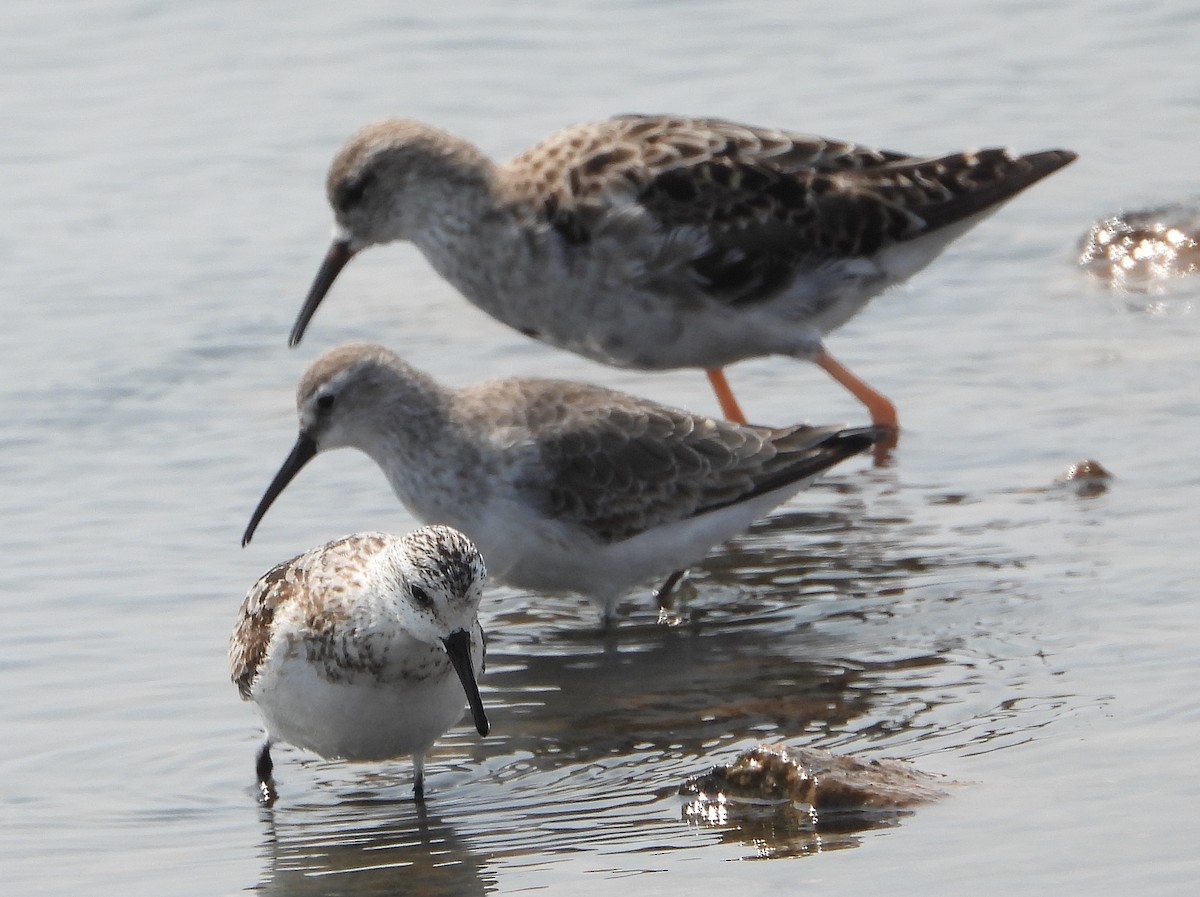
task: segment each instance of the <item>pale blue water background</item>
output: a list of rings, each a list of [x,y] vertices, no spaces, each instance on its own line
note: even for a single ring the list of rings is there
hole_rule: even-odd
[[[1197,879],[1200,610],[1196,599],[1200,338],[1195,289],[1178,291],[1153,315],[1100,291],[1073,271],[1074,244],[1095,216],[1195,195],[1200,127],[1200,13],[1192,3],[581,3],[18,3],[0,8],[0,268],[3,272],[0,698],[0,886],[5,894],[457,894],[543,891],[578,894],[1194,894]],[[345,531],[412,526],[368,460],[346,452],[313,463],[272,510],[250,550],[237,547],[248,514],[294,438],[293,383],[317,352],[346,338],[378,338],[455,384],[509,373],[581,377],[715,412],[699,374],[642,375],[605,369],[520,338],[459,300],[410,246],[372,250],[348,267],[296,352],[284,340],[331,231],[322,185],[330,154],[362,122],[398,113],[448,126],[504,157],[563,125],[626,110],[715,114],[924,153],[990,144],[1077,149],[1081,160],[1013,202],[906,287],[885,296],[830,340],[831,350],[897,401],[906,433],[890,470],[856,459],[697,572],[693,627],[658,628],[646,594],[631,596],[616,639],[598,638],[586,603],[494,590],[485,612],[491,650],[485,688],[495,735],[457,728],[430,760],[428,818],[415,814],[408,762],[354,768],[281,749],[277,808],[258,809],[251,790],[258,723],[225,678],[225,640],[244,590],[273,563]],[[762,739],[898,758],[969,784],[892,828],[829,841],[684,822],[678,782]],[[730,373],[754,420],[859,421],[862,410],[812,366],[772,360],[740,365]],[[1090,501],[1040,488],[1085,455],[1117,474],[1110,493]]]

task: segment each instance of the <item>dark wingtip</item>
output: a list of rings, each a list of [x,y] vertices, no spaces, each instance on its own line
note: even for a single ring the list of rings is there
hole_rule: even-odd
[[[829,428],[830,432],[821,440],[818,447],[825,450],[828,454],[827,459],[828,467],[839,461],[864,451],[893,437],[898,430],[888,425],[871,425],[858,427]]]
[[[887,439],[894,435],[896,429],[890,426],[878,425],[842,429],[836,432],[831,438],[835,440],[847,450],[847,456],[866,450],[874,445]]]
[[[1022,158],[1032,167],[1034,175],[1028,183],[1032,183],[1043,178],[1073,162],[1078,158],[1078,154],[1074,151],[1062,149],[1056,149],[1030,153]]]

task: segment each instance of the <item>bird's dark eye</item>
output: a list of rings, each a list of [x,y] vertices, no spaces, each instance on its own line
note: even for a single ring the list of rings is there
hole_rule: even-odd
[[[328,393],[319,396],[316,400],[315,404],[317,409],[322,412],[327,412],[331,410],[335,403],[335,395]]]
[[[414,599],[420,604],[427,606],[432,606],[433,600],[425,590],[420,585],[411,585],[411,593]]]
[[[361,205],[367,193],[376,181],[373,173],[367,172],[358,177],[344,181],[334,190],[333,203],[338,212],[346,213]]]

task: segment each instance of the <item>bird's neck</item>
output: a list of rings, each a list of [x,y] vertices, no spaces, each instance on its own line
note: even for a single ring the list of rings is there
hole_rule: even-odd
[[[462,428],[452,417],[453,393],[429,381],[425,388],[409,390],[404,397],[394,399],[372,416],[370,433],[359,439],[359,446],[382,470],[397,496],[409,511],[422,522],[464,526],[456,511],[460,504],[456,497],[466,490],[478,491],[486,486],[481,480],[477,447],[467,439]]]

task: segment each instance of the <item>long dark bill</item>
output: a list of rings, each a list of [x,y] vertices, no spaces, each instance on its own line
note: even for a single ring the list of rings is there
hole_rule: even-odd
[[[300,341],[310,320],[339,273],[356,252],[347,240],[335,240],[330,247],[304,301],[302,308],[289,336],[289,346],[295,347]]]
[[[301,432],[289,455],[282,465],[260,500],[243,535],[241,544],[244,548],[250,541],[260,521],[274,501],[300,470],[317,454],[317,445],[315,440]]]
[[[442,640],[450,660],[462,684],[470,706],[476,729],[481,736],[486,736],[490,730],[490,725],[485,712],[475,678],[472,665],[470,636],[468,632],[460,629],[452,633]]]

